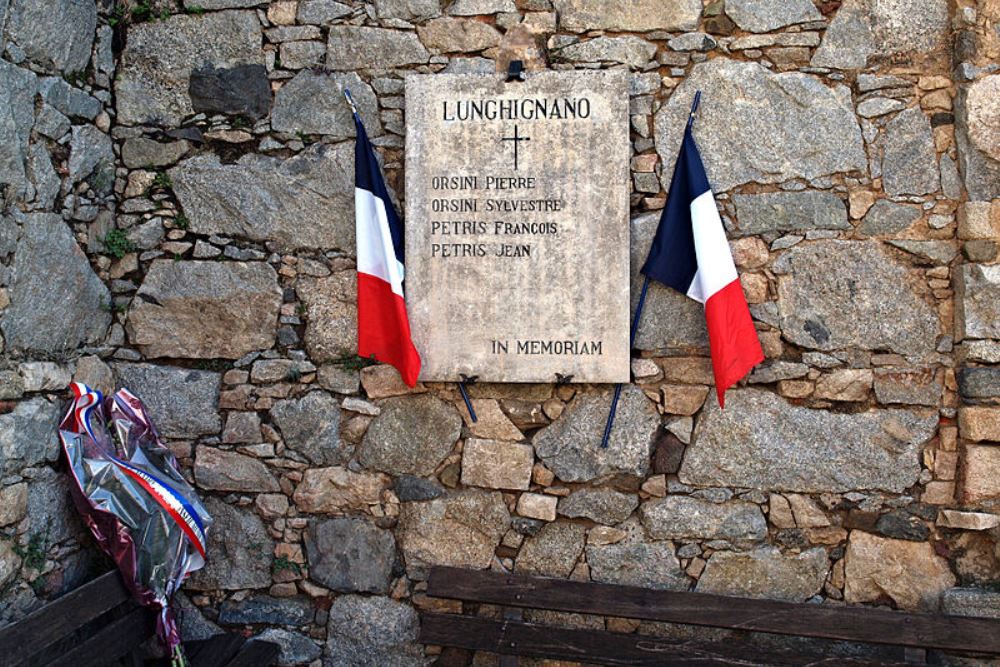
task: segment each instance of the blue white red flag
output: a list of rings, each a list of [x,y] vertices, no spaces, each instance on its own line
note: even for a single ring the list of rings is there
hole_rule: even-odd
[[[411,387],[416,384],[422,362],[413,344],[404,299],[404,251],[403,228],[387,192],[374,152],[359,116],[354,113],[357,135],[355,154],[355,198],[357,261],[358,355],[395,366],[406,384]]]
[[[724,406],[724,392],[748,373],[764,357],[733,260],[726,236],[689,123],[685,131],[664,209],[642,273],[704,304],[719,406]]]

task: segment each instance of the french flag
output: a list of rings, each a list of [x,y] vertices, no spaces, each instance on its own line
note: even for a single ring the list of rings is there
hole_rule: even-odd
[[[422,362],[413,344],[404,299],[404,243],[402,226],[387,192],[375,155],[360,117],[354,112],[357,137],[355,151],[355,201],[357,256],[358,355],[395,366],[407,386],[413,387],[417,381]]]
[[[765,358],[751,318],[719,214],[689,122],[686,127],[664,209],[642,273],[704,304],[718,401],[723,408],[725,391],[743,377]]]

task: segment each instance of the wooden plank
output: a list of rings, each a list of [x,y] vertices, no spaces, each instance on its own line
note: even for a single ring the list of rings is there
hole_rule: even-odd
[[[220,667],[234,658],[246,641],[243,636],[235,633],[223,633],[207,639],[190,642],[184,645],[188,660],[192,667]]]
[[[523,609],[516,607],[505,607],[502,611],[503,619],[508,620],[519,621],[523,620]],[[500,654],[498,667],[518,667],[519,661],[516,656]]]
[[[629,586],[539,578],[435,566],[430,572],[427,595],[491,604],[640,619],[788,635],[965,652],[1000,654],[1000,620],[980,618],[908,613],[856,606],[815,605],[737,598],[698,593],[655,590]]]
[[[443,647],[442,652],[433,663],[433,667],[469,667],[472,663],[474,652],[467,649],[456,647]]]
[[[621,634],[602,631],[557,628],[521,622],[442,614],[421,614],[420,642],[497,653],[502,652],[530,657],[547,658],[613,666],[652,667],[798,667],[827,665],[840,667],[901,666],[901,663],[844,658],[782,653],[754,655],[744,647],[731,643],[711,643],[669,640],[634,634]]]
[[[154,631],[154,619],[148,609],[136,606],[131,612],[108,625],[53,661],[44,663],[49,667],[102,667],[127,654],[151,636]]]
[[[253,640],[245,643],[236,656],[224,666],[226,667],[268,667],[276,661],[280,653],[280,648],[276,643],[258,640]]]
[[[77,628],[111,610],[132,600],[117,571],[112,571],[95,579],[54,601],[47,604],[23,619],[0,630],[0,667],[13,667],[27,663],[31,657],[73,633]]]

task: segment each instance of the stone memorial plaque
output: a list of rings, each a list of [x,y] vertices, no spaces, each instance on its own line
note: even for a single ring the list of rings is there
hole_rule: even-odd
[[[609,71],[527,73],[525,81],[505,83],[503,76],[459,74],[411,76],[406,79],[406,296],[414,341],[423,361],[422,380],[457,381],[463,373],[489,382],[551,382],[571,374],[574,382],[616,382],[629,380],[629,145],[627,72]]]

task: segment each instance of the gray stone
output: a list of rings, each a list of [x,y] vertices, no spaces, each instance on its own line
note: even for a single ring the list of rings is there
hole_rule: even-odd
[[[569,577],[576,563],[583,551],[587,528],[580,524],[556,522],[547,524],[535,535],[527,538],[519,551],[515,566],[515,572],[521,574],[547,576],[563,578]]]
[[[930,354],[934,348],[938,331],[938,319],[935,309],[922,298],[904,266],[890,256],[878,242],[823,240],[797,246],[786,252],[775,262],[773,269],[778,275],[778,302],[783,336],[797,344],[811,349],[832,350],[852,347],[874,350],[887,349],[904,354]]]
[[[587,561],[593,581],[657,589],[687,590],[691,582],[682,572],[672,543],[668,541],[651,540],[647,538],[640,522],[636,519],[632,519],[618,527],[626,531],[626,537],[619,542],[605,545],[587,545],[586,550]]]
[[[434,499],[440,497],[444,492],[444,488],[438,484],[430,480],[424,479],[411,475],[401,475],[395,479],[393,490],[397,497],[402,502],[421,501]]]
[[[22,482],[0,487],[0,526],[8,526],[19,522],[27,515],[28,491],[28,483]],[[8,463],[3,463],[5,468]]]
[[[727,0],[725,7],[726,15],[736,23],[743,30],[758,33],[765,33],[790,25],[822,20],[822,16],[810,0],[793,0],[775,4],[772,0]]]
[[[12,581],[19,572],[22,561],[15,551],[10,541],[5,539],[0,541],[0,586],[6,586],[8,582]],[[1,19],[3,14],[0,14]]]
[[[640,506],[639,515],[648,535],[655,539],[722,539],[734,544],[748,544],[760,541],[767,537],[767,524],[760,507],[755,504],[742,501],[715,503],[695,497],[672,495],[664,498],[648,501]]]
[[[225,68],[250,64],[263,64],[261,26],[254,11],[235,11],[207,12],[203,15],[174,15],[166,20],[130,25],[127,43],[121,57],[120,71],[116,79],[116,98],[119,121],[125,125],[142,124],[179,125],[183,118],[194,113],[189,92],[191,70],[210,66]]]
[[[894,235],[906,229],[922,216],[919,208],[915,206],[897,203],[884,199],[879,199],[867,212],[858,228],[858,233],[867,236],[889,236]]]
[[[298,5],[297,20],[301,24],[329,25],[332,21],[351,14],[353,10],[351,6],[334,0],[301,0]],[[426,2],[428,0],[416,0]]]
[[[420,40],[425,47],[439,53],[451,53],[455,52],[466,53],[476,52],[498,46],[503,36],[493,26],[478,20],[447,17],[440,17],[417,26],[417,32]]]
[[[389,588],[396,559],[394,538],[391,531],[378,528],[368,520],[357,518],[336,518],[327,520],[315,520],[311,522],[305,537],[305,546],[309,564],[310,578],[328,588],[340,592],[387,593]]]
[[[232,506],[215,497],[207,497],[204,502],[205,508],[213,519],[212,533],[208,543],[208,550],[205,567],[193,573],[186,583],[186,587],[191,590],[236,590],[252,588],[264,588],[271,585],[271,565],[274,542],[262,521],[252,510]]]
[[[84,71],[89,63],[97,22],[97,10],[96,3],[71,0],[53,0],[41,3],[30,0],[11,0],[6,36],[21,49],[30,61],[50,71],[71,73]]]
[[[190,438],[202,435],[217,434],[221,429],[221,421],[218,414],[218,398],[221,379],[219,373],[181,368],[134,363],[117,363],[112,365],[118,379],[118,387],[126,387],[144,402],[159,433],[166,438]]]
[[[533,441],[537,455],[563,482],[580,482],[619,473],[641,477],[648,471],[653,437],[661,421],[654,406],[636,385],[624,385],[618,408],[618,415],[610,436],[609,446],[605,449],[600,446],[611,398],[610,390],[590,394],[578,393],[561,417],[551,425],[539,431]]]
[[[27,157],[27,176],[34,186],[35,190],[34,200],[39,208],[46,209],[52,208],[61,188],[61,181],[52,164],[48,151],[43,143],[34,143],[29,146]]]
[[[492,74],[496,72],[496,63],[492,60],[480,57],[452,57],[442,73],[450,74]]]
[[[307,664],[321,657],[322,653],[320,646],[306,635],[279,628],[269,628],[255,637],[256,640],[274,643],[280,646],[280,653],[275,664],[281,667],[294,667],[301,664]]]
[[[191,71],[188,90],[193,111],[213,114],[218,113],[239,116],[255,121],[267,115],[271,105],[271,89],[264,66],[257,63],[226,68],[215,68],[210,65]]]
[[[679,476],[683,483],[704,486],[730,486],[803,492],[838,492],[864,489],[881,490],[900,493],[916,482],[920,473],[919,454],[922,447],[935,433],[937,421],[935,413],[909,410],[875,410],[851,414],[798,407],[771,393],[757,390],[730,390],[727,395],[727,408],[724,412],[711,400],[697,428],[692,444],[687,448]]]
[[[444,496],[430,501],[402,504],[396,533],[407,568],[420,568],[432,565],[444,565],[474,569],[488,569],[493,561],[495,550],[511,524],[511,518],[500,492],[486,492],[470,490]]]
[[[863,69],[871,62],[895,57],[894,61],[909,62],[912,58],[944,46],[948,35],[950,12],[947,0],[893,0],[889,1],[867,0],[846,0],[837,12],[811,62],[812,66],[845,69]]]
[[[225,450],[219,449],[212,445],[199,445],[193,471],[199,488],[214,490],[250,492],[279,492],[280,488],[277,481],[264,464],[256,458]]]
[[[413,22],[420,22],[441,15],[441,3],[437,0],[376,0],[375,4],[379,18],[386,19],[398,19]]]
[[[908,88],[912,86],[912,81],[901,77],[889,75],[880,75],[864,73],[859,73],[857,79],[857,84],[859,92],[868,92],[890,88]]]
[[[390,69],[411,64],[423,64],[429,60],[430,55],[415,33],[371,27],[338,25],[330,27],[327,45],[327,68],[334,70],[379,69]]]
[[[649,287],[635,343],[636,348],[646,350],[669,348],[708,348],[708,339],[703,306],[685,295],[656,281],[651,281]],[[631,307],[633,311],[637,305],[644,276],[639,272],[647,256],[660,219],[660,212],[651,212],[633,218],[631,222]]]
[[[971,92],[970,86],[960,86],[955,101],[955,134],[960,168],[970,200],[989,200],[1000,197],[1000,161],[993,159],[987,154],[980,150],[970,136],[971,130],[970,123],[975,117],[974,103],[970,100]]]
[[[69,176],[74,184],[87,179],[90,186],[99,194],[110,194],[114,184],[114,170],[115,158],[111,138],[93,125],[86,125],[72,127],[71,150],[68,164]]]
[[[0,415],[0,474],[11,475],[26,467],[36,466],[45,462],[55,461],[60,453],[57,428],[62,414],[62,405],[51,403],[40,396],[26,401],[18,402],[12,411]]]
[[[313,391],[300,398],[278,401],[271,409],[271,419],[280,431],[286,446],[307,457],[315,465],[331,465],[346,464],[351,454],[351,447],[340,438],[340,429],[341,419],[339,402],[324,391]]]
[[[946,198],[951,199],[960,199],[962,195],[962,183],[956,162],[946,152],[940,156],[939,162],[940,168],[940,176],[942,191]]]
[[[930,368],[915,370],[876,369],[874,376],[874,389],[878,402],[882,404],[891,404],[937,406],[942,398],[942,384],[937,380],[935,371]]]
[[[822,589],[829,570],[829,562],[825,549],[813,548],[795,555],[784,555],[776,547],[768,546],[746,553],[723,551],[715,553],[708,561],[695,589],[699,592],[720,594],[750,598],[764,598],[803,602],[815,595]]]
[[[161,167],[172,165],[186,153],[190,146],[188,142],[183,140],[164,143],[143,137],[134,137],[126,140],[121,149],[121,155],[123,163],[130,168]]]
[[[607,525],[616,525],[626,520],[639,503],[636,495],[622,493],[609,489],[601,489],[583,488],[575,491],[559,501],[558,514],[572,518],[587,518],[599,523]]]
[[[237,359],[252,351],[269,348],[274,344],[281,294],[274,269],[264,262],[229,262],[156,260],[151,265],[130,309],[127,324],[130,341],[148,357],[214,358]]]
[[[331,74],[302,69],[291,81],[284,84],[276,95],[271,124],[274,130],[289,133],[320,134],[338,138],[355,137],[355,125],[352,114],[343,97],[345,87],[350,90],[369,136],[379,136],[383,133],[375,95],[370,86],[355,73]]]
[[[84,253],[78,246],[69,228],[57,214],[27,214],[17,243],[10,286],[11,305],[3,311],[0,326],[5,338],[7,349],[54,354],[64,354],[82,345],[99,343],[104,337],[112,318],[107,308],[111,301],[109,291],[93,271]]]
[[[762,364],[754,368],[747,381],[752,384],[767,384],[784,380],[800,378],[806,376],[809,372],[809,366],[803,363],[791,362],[779,360],[773,361],[766,361]]]
[[[795,72],[774,74],[759,64],[716,58],[696,65],[657,113],[655,119],[657,149],[664,164],[674,164],[694,92],[702,89],[705,98],[693,130],[709,176],[716,193],[749,182],[774,183],[796,178],[809,180],[835,173],[867,170],[867,159],[850,92],[846,86],[827,87],[816,77]],[[747,90],[753,92],[753,104],[747,103]],[[768,137],[765,143],[758,137]]]
[[[44,136],[53,140],[58,140],[71,130],[70,120],[58,110],[46,103],[42,105],[41,109],[38,113],[34,127],[35,131]]]
[[[38,91],[45,102],[60,112],[71,118],[93,121],[102,109],[101,103],[95,98],[58,77],[45,77],[38,83]]]
[[[885,142],[882,169],[884,190],[891,196],[928,194],[937,191],[940,186],[940,177],[931,127],[928,119],[919,108],[911,108],[899,113],[885,126]]]
[[[517,12],[518,10],[514,0],[456,0],[449,9],[449,14],[469,16],[476,15],[490,15],[500,13],[506,13]]]
[[[68,475],[60,473],[49,467],[42,467],[33,473],[29,480],[26,526],[23,521],[20,527],[31,538],[38,537],[42,543],[42,548],[46,550],[53,545],[61,543],[75,537],[79,538],[83,536],[84,526],[71,501]]]
[[[72,370],[70,366],[62,365],[52,362],[24,362],[18,365],[18,370],[24,381],[24,390],[28,392],[47,391],[59,391],[67,388],[71,380]]]
[[[573,43],[563,48],[552,51],[552,55],[555,60],[574,63],[605,62],[625,64],[634,69],[643,68],[655,54],[656,46],[636,36],[627,36],[623,37],[599,37],[585,41]]]
[[[904,239],[900,240],[890,239],[888,243],[912,255],[914,263],[921,265],[930,265],[947,266],[959,252],[954,242],[933,240],[916,240]]]
[[[182,0],[186,10],[198,9],[203,10],[216,10],[246,8],[256,7],[265,4],[264,0]]]
[[[879,517],[875,525],[875,532],[890,538],[906,540],[917,542],[925,542],[930,534],[930,530],[919,517],[913,515],[903,510],[894,510]]]
[[[852,228],[847,218],[847,211],[843,201],[830,192],[803,191],[801,192],[780,192],[745,195],[736,195],[733,199],[736,205],[737,217],[737,229],[733,230],[739,236],[760,234],[771,232],[784,232],[818,229],[847,230]]]
[[[676,38],[670,39],[668,42],[669,47],[675,51],[697,51],[706,52],[711,50],[716,47],[717,43],[712,36],[705,33],[697,32],[693,32],[684,34]]]
[[[254,595],[246,599],[238,601],[228,600],[222,603],[219,614],[219,623],[226,625],[268,624],[301,626],[313,622],[315,611],[311,599],[300,596],[288,598],[276,598],[269,595]]]
[[[868,118],[874,118],[903,109],[905,105],[904,101],[881,97],[871,97],[859,103],[857,108],[859,115]]]
[[[964,119],[968,138],[973,147],[995,161],[1000,160],[1000,140],[997,136],[1000,132],[1000,75],[992,74],[976,81],[967,88],[964,107],[965,113]]]
[[[959,391],[964,398],[971,399],[1000,397],[1000,367],[979,367],[977,368],[965,368],[959,369],[957,376]]]
[[[656,0],[637,0],[625,3],[609,2],[602,0],[553,0],[553,5],[558,14],[560,27],[569,31],[606,30],[632,32],[640,32],[657,30],[678,31],[688,31],[697,29],[702,7],[700,0],[679,0],[675,2],[663,3]]]
[[[207,639],[219,634],[223,634],[224,630],[214,623],[206,618],[199,608],[192,603],[184,591],[178,591],[173,598],[173,603],[178,611],[179,623],[181,634],[186,641],[193,641]]]
[[[297,289],[298,295],[307,308],[307,322],[305,334],[305,345],[311,359],[318,362],[334,362],[357,355],[356,271],[348,270],[334,273],[328,277],[312,279],[300,279]],[[405,386],[400,378],[398,385]]]
[[[973,588],[952,588],[944,591],[941,601],[942,605],[942,610],[945,614],[963,616],[970,616],[986,618],[1000,618],[1000,592],[989,590]]]
[[[169,171],[175,192],[190,221],[190,230],[195,233],[242,237],[258,241],[273,240],[285,249],[308,248],[313,249],[340,248],[354,252],[354,215],[353,144],[341,143],[334,146],[315,144],[288,160],[248,153],[234,164],[222,164],[215,154],[203,154],[187,159]]]
[[[288,42],[281,45],[280,57],[282,67],[289,70],[312,68],[319,69],[326,54],[326,47],[323,43],[312,41],[301,41],[299,42]]]
[[[328,617],[325,667],[425,667],[423,647],[416,643],[419,630],[418,613],[410,606],[386,597],[376,596],[342,595],[333,601]]]
[[[1000,339],[1000,265],[963,264],[956,281],[956,337],[960,340],[966,338]]]
[[[367,468],[395,475],[407,473],[422,476],[433,473],[438,464],[450,453],[460,435],[462,419],[455,407],[427,393],[418,396],[389,398],[382,405],[382,412],[371,424],[358,450],[357,457],[361,464]]]
[[[137,250],[150,250],[156,248],[164,238],[164,230],[162,222],[158,219],[152,219],[128,229],[126,235],[129,240]]]
[[[22,198],[27,193],[27,185],[24,162],[30,133],[34,119],[34,99],[36,87],[36,76],[29,71],[0,60],[0,90],[5,91],[0,97],[0,202],[4,193],[4,185],[10,188],[8,195],[12,198]]]
[[[994,364],[1000,364],[1000,341],[986,340],[977,340],[973,341],[967,341],[963,346],[966,361]]]

